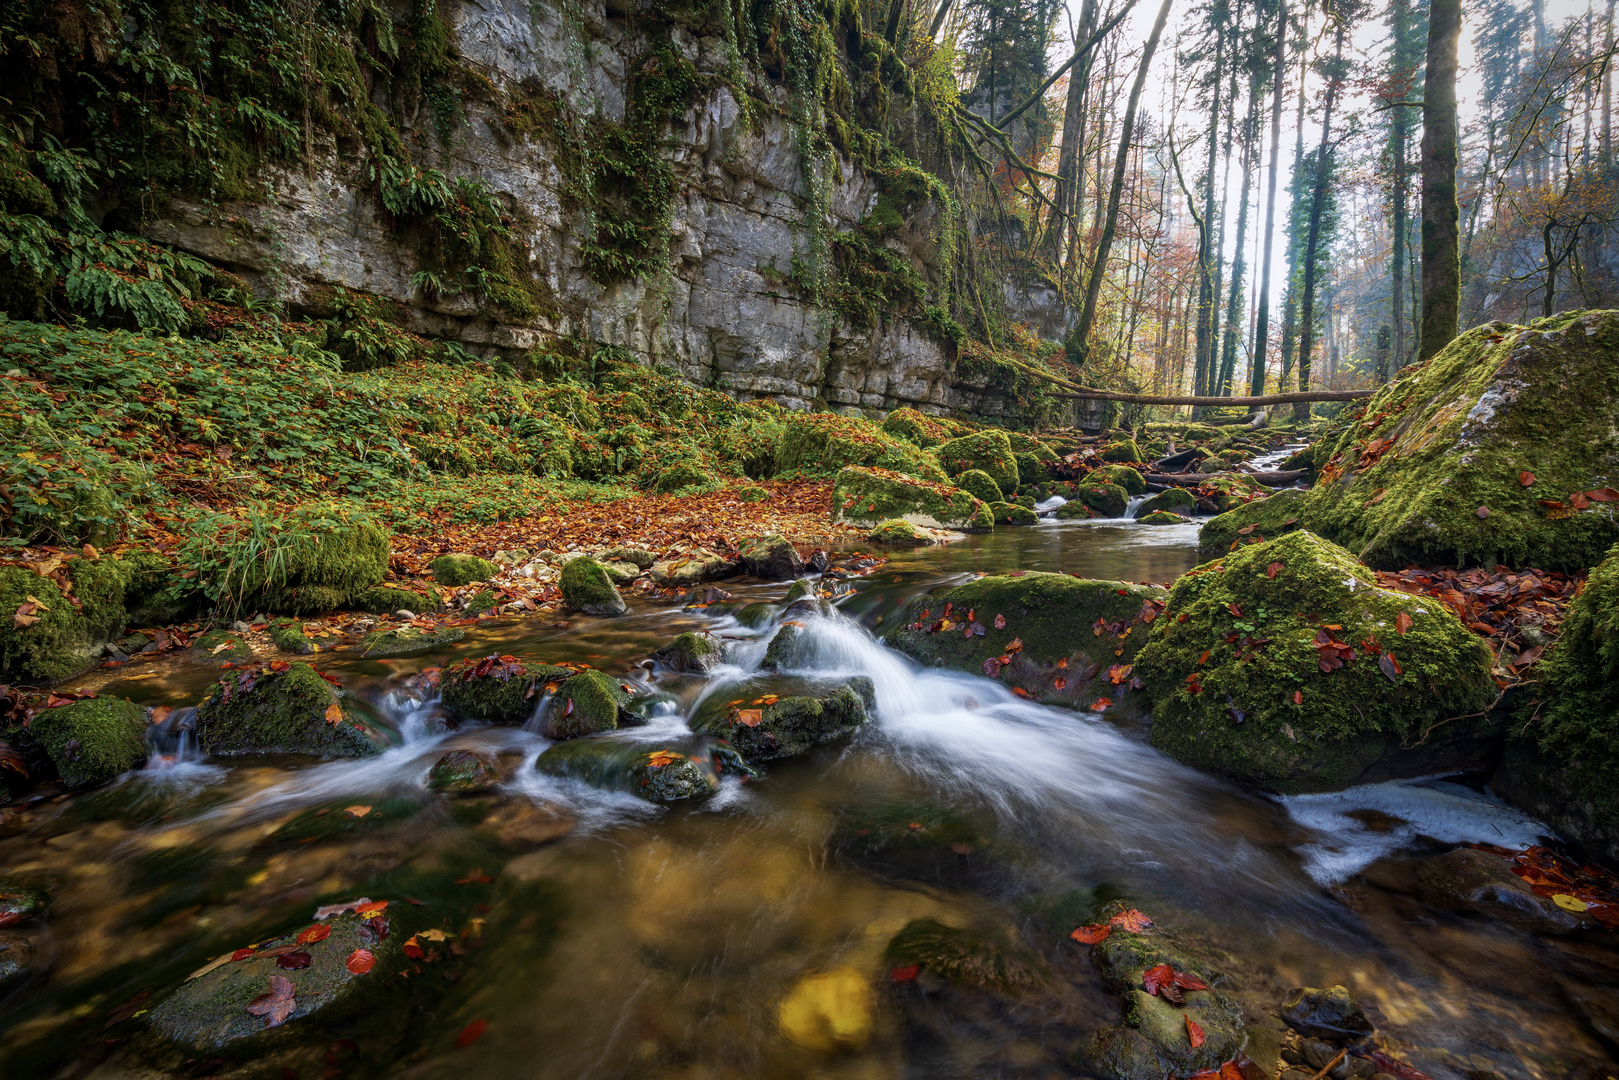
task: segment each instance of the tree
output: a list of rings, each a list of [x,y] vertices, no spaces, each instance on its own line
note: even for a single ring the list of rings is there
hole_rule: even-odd
[[[1262,266],[1250,391],[1251,396],[1260,396],[1264,393],[1265,363],[1269,331],[1270,291],[1277,183],[1279,170],[1280,142],[1280,127],[1284,90],[1286,28],[1288,15],[1286,1],[1282,0],[1278,7],[1276,34],[1273,41],[1273,97],[1270,139],[1271,155],[1262,243]]]
[[[1315,322],[1315,299],[1317,280],[1317,254],[1321,245],[1323,217],[1329,195],[1328,188],[1334,154],[1331,139],[1333,113],[1344,77],[1343,53],[1349,13],[1341,9],[1332,17],[1335,24],[1334,53],[1330,65],[1324,65],[1327,90],[1323,111],[1322,132],[1314,163],[1314,177],[1304,254],[1304,282],[1300,317],[1299,390],[1309,390]],[[1309,418],[1309,403],[1295,404],[1294,417],[1301,422]]]
[[[1456,177],[1458,146],[1456,83],[1459,41],[1462,23],[1460,0],[1431,0],[1423,102],[1422,179],[1422,321],[1419,360],[1429,360],[1457,335],[1460,311],[1459,213],[1456,194]]]

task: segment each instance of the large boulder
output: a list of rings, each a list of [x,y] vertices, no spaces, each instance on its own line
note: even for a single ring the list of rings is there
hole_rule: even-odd
[[[1135,667],[1154,703],[1151,742],[1179,761],[1281,793],[1328,791],[1367,781],[1490,765],[1498,749],[1502,721],[1477,716],[1496,698],[1489,649],[1440,601],[1377,587],[1375,575],[1345,550],[1305,530],[1231,552],[1221,560],[1196,567],[1177,580]]]
[[[803,559],[789,541],[778,533],[746,540],[740,547],[739,554],[745,571],[751,575],[774,581],[797,579],[804,571]]]
[[[561,683],[550,698],[541,721],[541,732],[548,737],[563,740],[615,729],[631,696],[624,686],[598,670],[590,669],[579,672]]]
[[[123,699],[109,697],[84,699],[53,709],[45,709],[34,716],[28,730],[48,755],[64,782],[75,788],[87,787],[102,783],[144,763],[150,751],[145,736],[150,710]]]
[[[1520,707],[1520,729],[1496,776],[1495,786],[1502,795],[1609,862],[1619,864],[1619,547],[1615,547],[1593,571],[1565,614],[1558,642],[1540,663],[1537,699]]]
[[[832,518],[834,522],[871,527],[889,519],[903,519],[913,524],[934,528],[961,529],[987,529],[993,525],[981,502],[968,492],[944,483],[937,483],[885,470],[851,466],[839,471],[833,489]]]
[[[936,446],[952,437],[949,429],[937,420],[911,408],[903,407],[890,412],[881,425],[883,431],[896,437],[905,439],[924,449]]]
[[[266,665],[226,672],[197,709],[194,729],[199,748],[209,755],[224,756],[275,753],[319,755],[325,757],[357,757],[373,755],[390,745],[390,737],[363,706],[307,664],[279,661]]]
[[[935,450],[939,461],[950,476],[957,476],[974,469],[985,472],[1003,492],[1013,491],[1019,484],[1018,465],[1007,432],[997,429],[988,429],[946,442]]]
[[[562,570],[559,583],[564,601],[569,608],[592,615],[616,616],[625,614],[629,608],[604,568],[595,559],[585,556],[571,560]]]
[[[1416,563],[1532,565],[1545,568],[1579,569],[1596,564],[1619,537],[1610,494],[1619,458],[1619,311],[1567,313],[1523,327],[1497,322],[1465,332],[1434,357],[1384,388],[1368,402],[1361,420],[1342,432],[1303,509],[1305,525],[1351,550],[1371,566],[1393,569]]]
[[[1113,581],[1084,580],[1057,573],[1017,572],[1009,575],[989,576],[912,601],[903,617],[905,625],[888,636],[887,643],[922,663],[991,676],[1034,700],[1088,709],[1107,697],[1103,710],[1116,709],[1127,715],[1144,708],[1144,699],[1133,688],[1132,665],[1169,594],[1160,587]]]
[[[1140,518],[1156,512],[1170,512],[1182,514],[1189,514],[1196,508],[1197,498],[1185,488],[1171,487],[1148,498],[1135,508],[1135,517]]]
[[[987,473],[979,469],[969,469],[954,478],[955,485],[988,505],[1005,501],[1006,494]]]
[[[723,661],[723,649],[708,633],[684,632],[652,654],[654,659],[676,672],[688,674],[705,675]]]
[[[1147,484],[1142,472],[1128,464],[1108,464],[1091,471],[1087,479],[1094,482],[1113,484],[1124,489],[1130,497],[1147,493]]]
[[[1275,538],[1301,528],[1300,512],[1308,493],[1302,489],[1286,489],[1264,498],[1240,505],[1207,520],[1199,530],[1199,552],[1206,557],[1219,556],[1239,543],[1252,544]]]
[[[446,708],[465,720],[508,725],[521,725],[531,717],[539,701],[575,674],[573,668],[521,660],[502,654],[461,660],[446,667],[440,677],[441,701]]]
[[[721,771],[751,776],[756,774],[723,739],[702,736],[655,744],[600,735],[555,744],[541,753],[535,767],[544,774],[577,780],[595,787],[623,791],[654,802],[671,802],[706,797],[718,790]]]
[[[858,677],[839,683],[792,680],[762,680],[726,688],[709,696],[689,723],[693,731],[724,737],[749,763],[801,755],[814,747],[851,734],[868,719],[869,710],[874,707],[874,689],[870,678]]]

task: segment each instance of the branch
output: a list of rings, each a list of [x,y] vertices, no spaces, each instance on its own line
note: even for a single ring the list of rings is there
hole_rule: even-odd
[[[1087,388],[1075,393],[1055,393],[1049,396],[1061,399],[1084,400],[1105,400],[1136,404],[1184,406],[1233,406],[1252,407],[1303,402],[1336,401],[1352,401],[1370,398],[1377,391],[1369,390],[1292,392],[1260,396],[1231,397],[1221,396],[1175,396],[1125,393]]]
[[[1002,126],[1008,125],[1040,100],[1046,90],[1050,88],[1064,72],[1068,71],[1091,48],[1103,37],[1118,25],[1134,6],[1137,0],[1127,0],[1123,9],[1112,19],[1097,31],[1059,68],[1023,103],[999,121]]]

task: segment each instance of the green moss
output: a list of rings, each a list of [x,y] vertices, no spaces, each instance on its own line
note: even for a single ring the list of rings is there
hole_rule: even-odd
[[[1145,515],[1140,516],[1135,519],[1139,524],[1152,525],[1169,525],[1186,523],[1187,519],[1170,511],[1154,511]]]
[[[1135,468],[1124,464],[1110,464],[1093,470],[1089,477],[1090,481],[1114,484],[1124,489],[1129,496],[1146,495],[1147,485],[1142,473]]]
[[[429,563],[428,567],[436,583],[448,587],[456,587],[488,580],[496,575],[498,568],[492,561],[475,556],[469,555],[447,554],[436,558]]]
[[[676,637],[673,641],[653,653],[653,657],[676,672],[704,675],[723,660],[723,651],[713,639],[705,634],[686,632]]]
[[[360,654],[367,658],[401,655],[439,649],[464,639],[466,631],[460,627],[441,627],[435,630],[429,630],[407,625],[384,630],[374,631],[364,636],[360,643]]]
[[[225,631],[214,629],[203,634],[192,643],[193,650],[211,661],[220,662],[246,663],[252,660],[254,654],[251,648],[237,636]]]
[[[1370,565],[1392,569],[1411,564],[1509,564],[1578,570],[1595,564],[1619,537],[1612,503],[1592,503],[1584,510],[1570,508],[1571,494],[1611,486],[1619,459],[1619,361],[1619,312],[1585,312],[1558,316],[1523,328],[1496,322],[1461,334],[1436,356],[1383,388],[1367,404],[1362,418],[1341,433],[1301,514],[1307,526],[1356,552]],[[1532,485],[1520,483],[1522,473],[1532,474]],[[1365,453],[1375,439],[1380,453]]]
[[[1303,530],[1260,544],[1238,549],[1181,577],[1135,666],[1154,702],[1152,743],[1181,762],[1280,792],[1335,790],[1356,782],[1375,767],[1399,775],[1444,741],[1491,738],[1486,720],[1448,723],[1430,743],[1428,731],[1444,719],[1480,712],[1496,697],[1489,650],[1438,600],[1379,589],[1372,573],[1343,549]],[[1353,649],[1354,658],[1330,673],[1319,669],[1318,632]],[[1391,654],[1399,670],[1385,673],[1373,645]],[[1397,630],[1401,613],[1414,620],[1406,634]]]
[[[1196,507],[1196,496],[1184,488],[1172,487],[1149,497],[1135,509],[1137,518],[1159,511],[1184,513],[1191,513]]]
[[[0,675],[7,683],[41,684],[59,681],[85,670],[91,662],[91,644],[86,621],[50,579],[20,568],[0,566],[0,610],[16,613],[33,597],[39,604],[31,613],[38,621],[23,627],[16,626],[11,618],[0,622]]]
[[[980,469],[969,469],[954,478],[955,485],[988,505],[1005,501],[1005,494],[989,474]]]
[[[1019,482],[1018,466],[1007,433],[998,429],[989,429],[952,440],[940,446],[936,453],[946,472],[956,477],[970,470],[976,469],[986,473],[1003,493],[1015,490]]]
[[[441,699],[445,707],[464,719],[497,724],[522,725],[531,717],[544,694],[551,693],[576,674],[571,668],[520,661],[508,657],[465,658],[446,667],[441,674]]]
[[[316,647],[303,632],[301,621],[292,619],[276,619],[271,622],[267,631],[272,642],[280,651],[299,655],[306,655],[316,651]]]
[[[944,425],[916,410],[907,407],[894,410],[883,421],[882,430],[897,437],[905,439],[924,449],[935,447],[948,440],[951,434]]]
[[[777,469],[783,473],[798,471],[812,475],[831,474],[847,466],[858,465],[904,473],[924,480],[943,482],[946,477],[933,456],[910,442],[890,435],[871,422],[829,413],[791,413],[784,420],[780,446],[776,458]]]
[[[789,692],[793,684],[779,688],[766,683],[738,688],[735,693],[744,700],[739,706],[716,700],[691,720],[693,731],[722,736],[750,763],[796,756],[852,733],[868,719],[868,704],[875,694],[870,680],[862,677],[836,688],[823,685],[800,695]],[[748,697],[750,691],[764,688],[781,689],[783,693]]]
[[[317,755],[327,757],[360,757],[379,753],[389,740],[359,706],[307,664],[294,662],[285,672],[255,669],[228,672],[217,682],[197,710],[195,730],[199,747],[206,753],[219,756],[279,753]]]
[[[654,746],[611,738],[585,738],[566,741],[550,747],[537,758],[536,769],[547,774],[579,780],[597,787],[625,791],[654,802],[671,802],[710,796],[719,789],[719,764],[728,771],[751,772],[742,765],[741,760],[721,739],[701,738]]]
[[[1129,665],[1146,640],[1146,630],[1168,593],[1158,587],[1107,581],[1085,580],[1051,572],[990,576],[913,601],[903,615],[906,625],[888,635],[887,643],[923,663],[993,676],[1043,702],[1088,708],[1103,695],[1128,711],[1142,707],[1126,674],[1115,684],[1108,673],[1114,665]]]
[[[1019,504],[1002,502],[989,505],[989,509],[997,526],[1020,526],[1037,524],[1038,516],[1033,510]]]
[[[982,506],[971,494],[946,483],[926,481],[887,470],[849,466],[839,471],[833,489],[832,520],[872,527],[883,521],[897,519],[932,528],[974,527],[974,516]]]
[[[1006,993],[1014,993],[1045,984],[1051,976],[1043,959],[1008,932],[989,933],[949,926],[932,919],[918,919],[909,923],[890,941],[884,956],[894,966],[919,966],[955,983]]]
[[[225,608],[264,608],[296,614],[333,610],[346,606],[350,598],[381,581],[388,567],[390,534],[370,515],[349,504],[313,502],[276,517],[252,516],[245,520],[210,521],[181,548],[180,560],[195,572],[205,594]]]
[[[354,598],[354,606],[359,610],[379,614],[392,614],[403,609],[418,614],[433,611],[439,606],[436,598],[432,598],[404,589],[381,585],[363,591]]]
[[[541,724],[543,733],[552,739],[569,739],[616,729],[621,708],[629,701],[629,695],[619,683],[600,671],[587,669],[563,681],[549,702]]]
[[[572,559],[563,569],[559,581],[564,600],[570,609],[594,615],[615,616],[623,614],[629,609],[607,573],[598,562],[587,556]]]
[[[1300,515],[1308,493],[1301,489],[1285,489],[1273,495],[1244,504],[1207,520],[1199,531],[1199,550],[1206,558],[1222,554],[1238,544],[1254,544],[1283,535],[1301,528]]]
[[[150,751],[144,735],[150,710],[122,699],[97,697],[38,712],[30,723],[29,731],[48,755],[65,783],[74,788],[86,787],[102,783],[144,763]]]
[[[427,785],[430,789],[455,794],[474,794],[488,790],[499,782],[499,773],[492,761],[472,750],[462,749],[450,751],[440,758],[429,771]]]
[[[1116,518],[1124,516],[1129,500],[1129,495],[1123,487],[1110,483],[1083,482],[1076,485],[1074,495],[1077,502],[1101,517]]]
[[[1098,455],[1104,462],[1124,463],[1139,462],[1143,460],[1141,452],[1136,442],[1132,439],[1126,439],[1105,445],[1098,450]]]
[[[752,503],[767,501],[771,498],[770,492],[763,487],[748,485],[736,489],[735,495],[738,500],[743,502]]]
[[[653,485],[653,491],[665,494],[692,487],[707,487],[715,484],[716,479],[712,472],[703,466],[701,462],[690,460],[681,460],[658,473]]]
[[[802,628],[789,622],[779,626],[769,641],[765,654],[760,663],[760,670],[778,672],[789,670],[801,666],[801,646],[805,636]]]
[[[910,522],[902,519],[890,519],[881,523],[867,536],[870,542],[892,546],[920,546],[932,543],[931,539]]]

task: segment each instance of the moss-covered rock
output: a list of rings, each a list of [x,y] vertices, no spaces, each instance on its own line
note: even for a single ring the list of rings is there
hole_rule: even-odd
[[[970,494],[949,484],[930,482],[887,471],[852,466],[839,471],[833,488],[832,521],[871,527],[890,519],[902,519],[917,525],[935,528],[972,528],[980,503]]]
[[[354,606],[359,610],[379,614],[393,614],[403,610],[418,615],[436,610],[439,606],[439,599],[408,590],[382,585],[364,590],[355,597]]]
[[[953,927],[928,918],[910,921],[890,942],[885,952],[886,959],[896,967],[914,966],[931,972],[952,983],[1008,994],[1017,994],[1048,982],[1051,974],[1043,958],[1016,938],[1009,928],[997,932]]]
[[[1134,439],[1125,439],[1104,445],[1098,451],[1098,456],[1103,462],[1122,463],[1143,462],[1142,453]]]
[[[94,653],[89,622],[52,580],[20,567],[0,567],[0,610],[21,617],[0,620],[0,682],[41,684],[59,681],[80,673],[90,666]]]
[[[329,757],[360,757],[378,753],[389,744],[389,737],[356,702],[306,664],[299,662],[279,671],[269,668],[252,668],[225,673],[197,708],[195,730],[198,745],[207,755],[228,756],[269,753],[308,754]]]
[[[640,577],[643,571],[635,564],[627,561],[609,560],[598,560],[604,572],[615,587],[624,587],[631,584]]]
[[[1151,496],[1136,507],[1135,515],[1139,518],[1152,513],[1163,511],[1189,514],[1196,508],[1196,497],[1189,491],[1183,488],[1172,487]]]
[[[433,766],[428,773],[427,786],[433,790],[454,794],[476,794],[493,788],[499,781],[499,772],[493,760],[486,755],[470,749],[458,749],[447,752]]]
[[[1033,495],[1025,494],[1020,494],[1010,499],[1006,500],[1012,504],[1033,511],[1037,509],[1037,501]]]
[[[771,494],[769,490],[759,485],[745,485],[735,489],[734,495],[739,501],[747,503],[756,503],[771,500]]]
[[[758,680],[710,696],[689,723],[693,731],[724,737],[749,763],[796,756],[852,733],[867,720],[875,699],[871,679],[859,676],[844,683],[813,682],[796,680]]]
[[[1111,581],[1083,580],[1056,573],[1021,573],[1013,575],[990,576],[913,601],[904,615],[906,625],[888,636],[887,643],[923,663],[992,676],[1040,701],[1088,709],[1102,697],[1110,698],[1110,706],[1129,716],[1146,707],[1143,698],[1133,690],[1130,668],[1168,594],[1159,587]]]
[[[1308,494],[1303,489],[1286,489],[1264,498],[1245,503],[1207,520],[1199,530],[1199,552],[1206,557],[1218,556],[1239,544],[1252,544],[1275,538],[1301,528],[1300,519],[1301,508]]]
[[[250,662],[254,655],[253,650],[239,637],[229,632],[217,629],[212,629],[199,636],[192,644],[192,650],[203,658],[220,662],[228,661],[239,664]]]
[[[699,462],[689,459],[685,459],[676,462],[658,473],[652,485],[654,492],[667,494],[691,487],[702,487],[716,482],[714,475]]]
[[[925,480],[941,482],[947,479],[933,455],[908,440],[890,435],[869,421],[827,413],[790,413],[784,417],[782,436],[776,459],[778,471],[784,473],[799,471],[812,474],[830,475],[848,466],[862,466],[907,474]]]
[[[1005,501],[1005,494],[989,474],[980,469],[969,469],[955,477],[955,485],[988,505]]]
[[[1098,516],[1112,518],[1124,517],[1130,497],[1124,488],[1112,483],[1085,482],[1075,485],[1075,499]]]
[[[592,669],[582,671],[563,681],[553,694],[541,719],[541,731],[549,738],[561,740],[612,730],[618,726],[620,714],[631,696],[619,683],[600,671]]]
[[[616,546],[601,553],[599,559],[604,562],[621,562],[630,564],[642,571],[648,570],[657,560],[656,554],[643,548],[626,546]]]
[[[371,632],[365,635],[360,642],[360,654],[366,658],[403,655],[439,649],[464,639],[466,631],[460,627],[443,626],[433,629],[406,625]]]
[[[803,560],[790,542],[778,533],[746,540],[740,545],[739,554],[745,571],[751,575],[773,581],[792,580],[800,576],[804,570]]]
[[[1170,525],[1186,523],[1189,519],[1167,511],[1156,511],[1143,516],[1138,517],[1134,520],[1139,524],[1152,525]]]
[[[48,755],[65,783],[74,788],[89,787],[109,780],[144,763],[150,751],[145,735],[150,710],[123,699],[97,697],[38,712],[31,721],[29,731]]]
[[[1143,474],[1132,466],[1123,464],[1111,464],[1097,468],[1090,473],[1088,479],[1095,482],[1113,484],[1124,489],[1129,497],[1147,493],[1147,485]]]
[[[833,849],[844,858],[899,877],[955,887],[984,880],[993,846],[992,831],[952,808],[909,800],[890,800],[846,808],[839,812],[832,838]]]
[[[576,673],[572,668],[522,661],[509,655],[463,659],[446,667],[441,674],[440,691],[443,705],[461,718],[477,722],[512,725],[521,725],[528,720],[545,694],[553,692]]]
[[[779,672],[791,670],[804,666],[803,650],[806,638],[803,628],[793,622],[786,622],[777,628],[769,642],[764,656],[759,665],[762,671]]]
[[[1056,454],[1047,448],[1043,448],[1044,454],[1033,452],[1015,452],[1014,457],[1017,464],[1019,486],[1033,486],[1047,481],[1050,475],[1045,462],[1059,460]]]
[[[652,654],[654,658],[675,672],[703,675],[707,673],[723,661],[723,650],[711,636],[705,633],[684,632]]]
[[[938,446],[950,438],[951,434],[942,424],[914,409],[906,407],[892,411],[883,421],[882,430],[891,435],[905,439],[924,449]]]
[[[616,616],[626,614],[628,606],[600,564],[588,556],[572,559],[563,569],[559,581],[564,601],[570,609],[593,615]]]
[[[1593,566],[1619,537],[1613,504],[1573,498],[1579,493],[1613,487],[1619,456],[1619,311],[1562,314],[1524,327],[1498,322],[1464,332],[1433,358],[1390,383],[1367,403],[1362,419],[1341,433],[1302,510],[1305,525],[1357,553],[1368,565],[1392,569],[1411,564],[1507,564],[1570,569]]]
[[[283,1023],[295,1026],[313,1016],[318,1022],[345,1012],[365,980],[379,980],[399,965],[399,942],[405,935],[380,931],[376,923],[352,912],[332,916],[321,925],[328,930],[327,936],[312,942],[297,940],[306,927],[260,944],[246,958],[216,964],[186,980],[152,1009],[147,1019],[155,1034],[194,1052],[210,1052],[265,1036],[268,1017],[247,1011],[252,1001],[270,992],[275,978],[290,981],[295,1005]],[[350,969],[349,957],[362,948],[372,955],[376,966],[361,973]],[[280,957],[295,952],[309,957],[308,965],[290,970],[279,965]]]
[[[652,578],[657,584],[667,587],[688,587],[709,581],[720,580],[731,577],[740,572],[741,562],[711,552],[697,551],[676,556],[668,560],[654,563],[649,572]]]
[[[869,542],[891,546],[923,546],[933,543],[932,539],[913,524],[902,519],[890,519],[879,524],[868,536]]]
[[[352,598],[381,582],[388,567],[390,535],[374,517],[348,503],[316,502],[298,507],[274,523],[269,539],[247,534],[228,544],[222,568],[210,564],[200,567],[203,577],[234,575],[227,590],[245,606],[298,615],[338,609],[349,605]],[[266,558],[266,548],[275,554]]]
[[[996,526],[1032,525],[1038,523],[1038,514],[1024,506],[1013,503],[1003,502],[992,504],[989,508]]]
[[[1612,863],[1619,863],[1619,550],[1618,546],[1595,568],[1565,614],[1558,642],[1540,663],[1537,700],[1521,707],[1518,733],[1497,774],[1496,787],[1503,795]]]
[[[294,619],[273,619],[266,630],[274,646],[280,651],[297,655],[307,655],[317,651],[315,644],[304,634],[302,621]]]
[[[721,772],[754,775],[738,754],[721,739],[703,736],[654,745],[615,737],[596,736],[562,742],[548,748],[539,756],[535,767],[545,774],[578,780],[596,787],[627,792],[653,802],[672,802],[709,796],[718,790]]]
[[[428,568],[437,584],[449,587],[456,587],[488,580],[498,572],[498,567],[492,561],[468,554],[447,554],[436,558],[429,563]]]
[[[986,473],[1003,493],[1015,490],[1019,482],[1018,465],[1006,432],[998,429],[987,429],[982,431],[949,441],[936,449],[938,459],[950,476],[957,477],[970,470],[978,470]]]
[[[463,600],[461,611],[464,616],[473,618],[494,610],[498,603],[495,593],[491,590],[484,589]]]
[[[1182,575],[1135,666],[1154,702],[1151,742],[1179,761],[1268,789],[1286,793],[1336,790],[1357,782],[1442,771],[1447,753],[1491,759],[1500,725],[1481,719],[1452,722],[1433,732],[1438,722],[1483,711],[1496,696],[1489,650],[1438,600],[1377,588],[1374,575],[1346,551],[1305,530],[1241,549]]]

